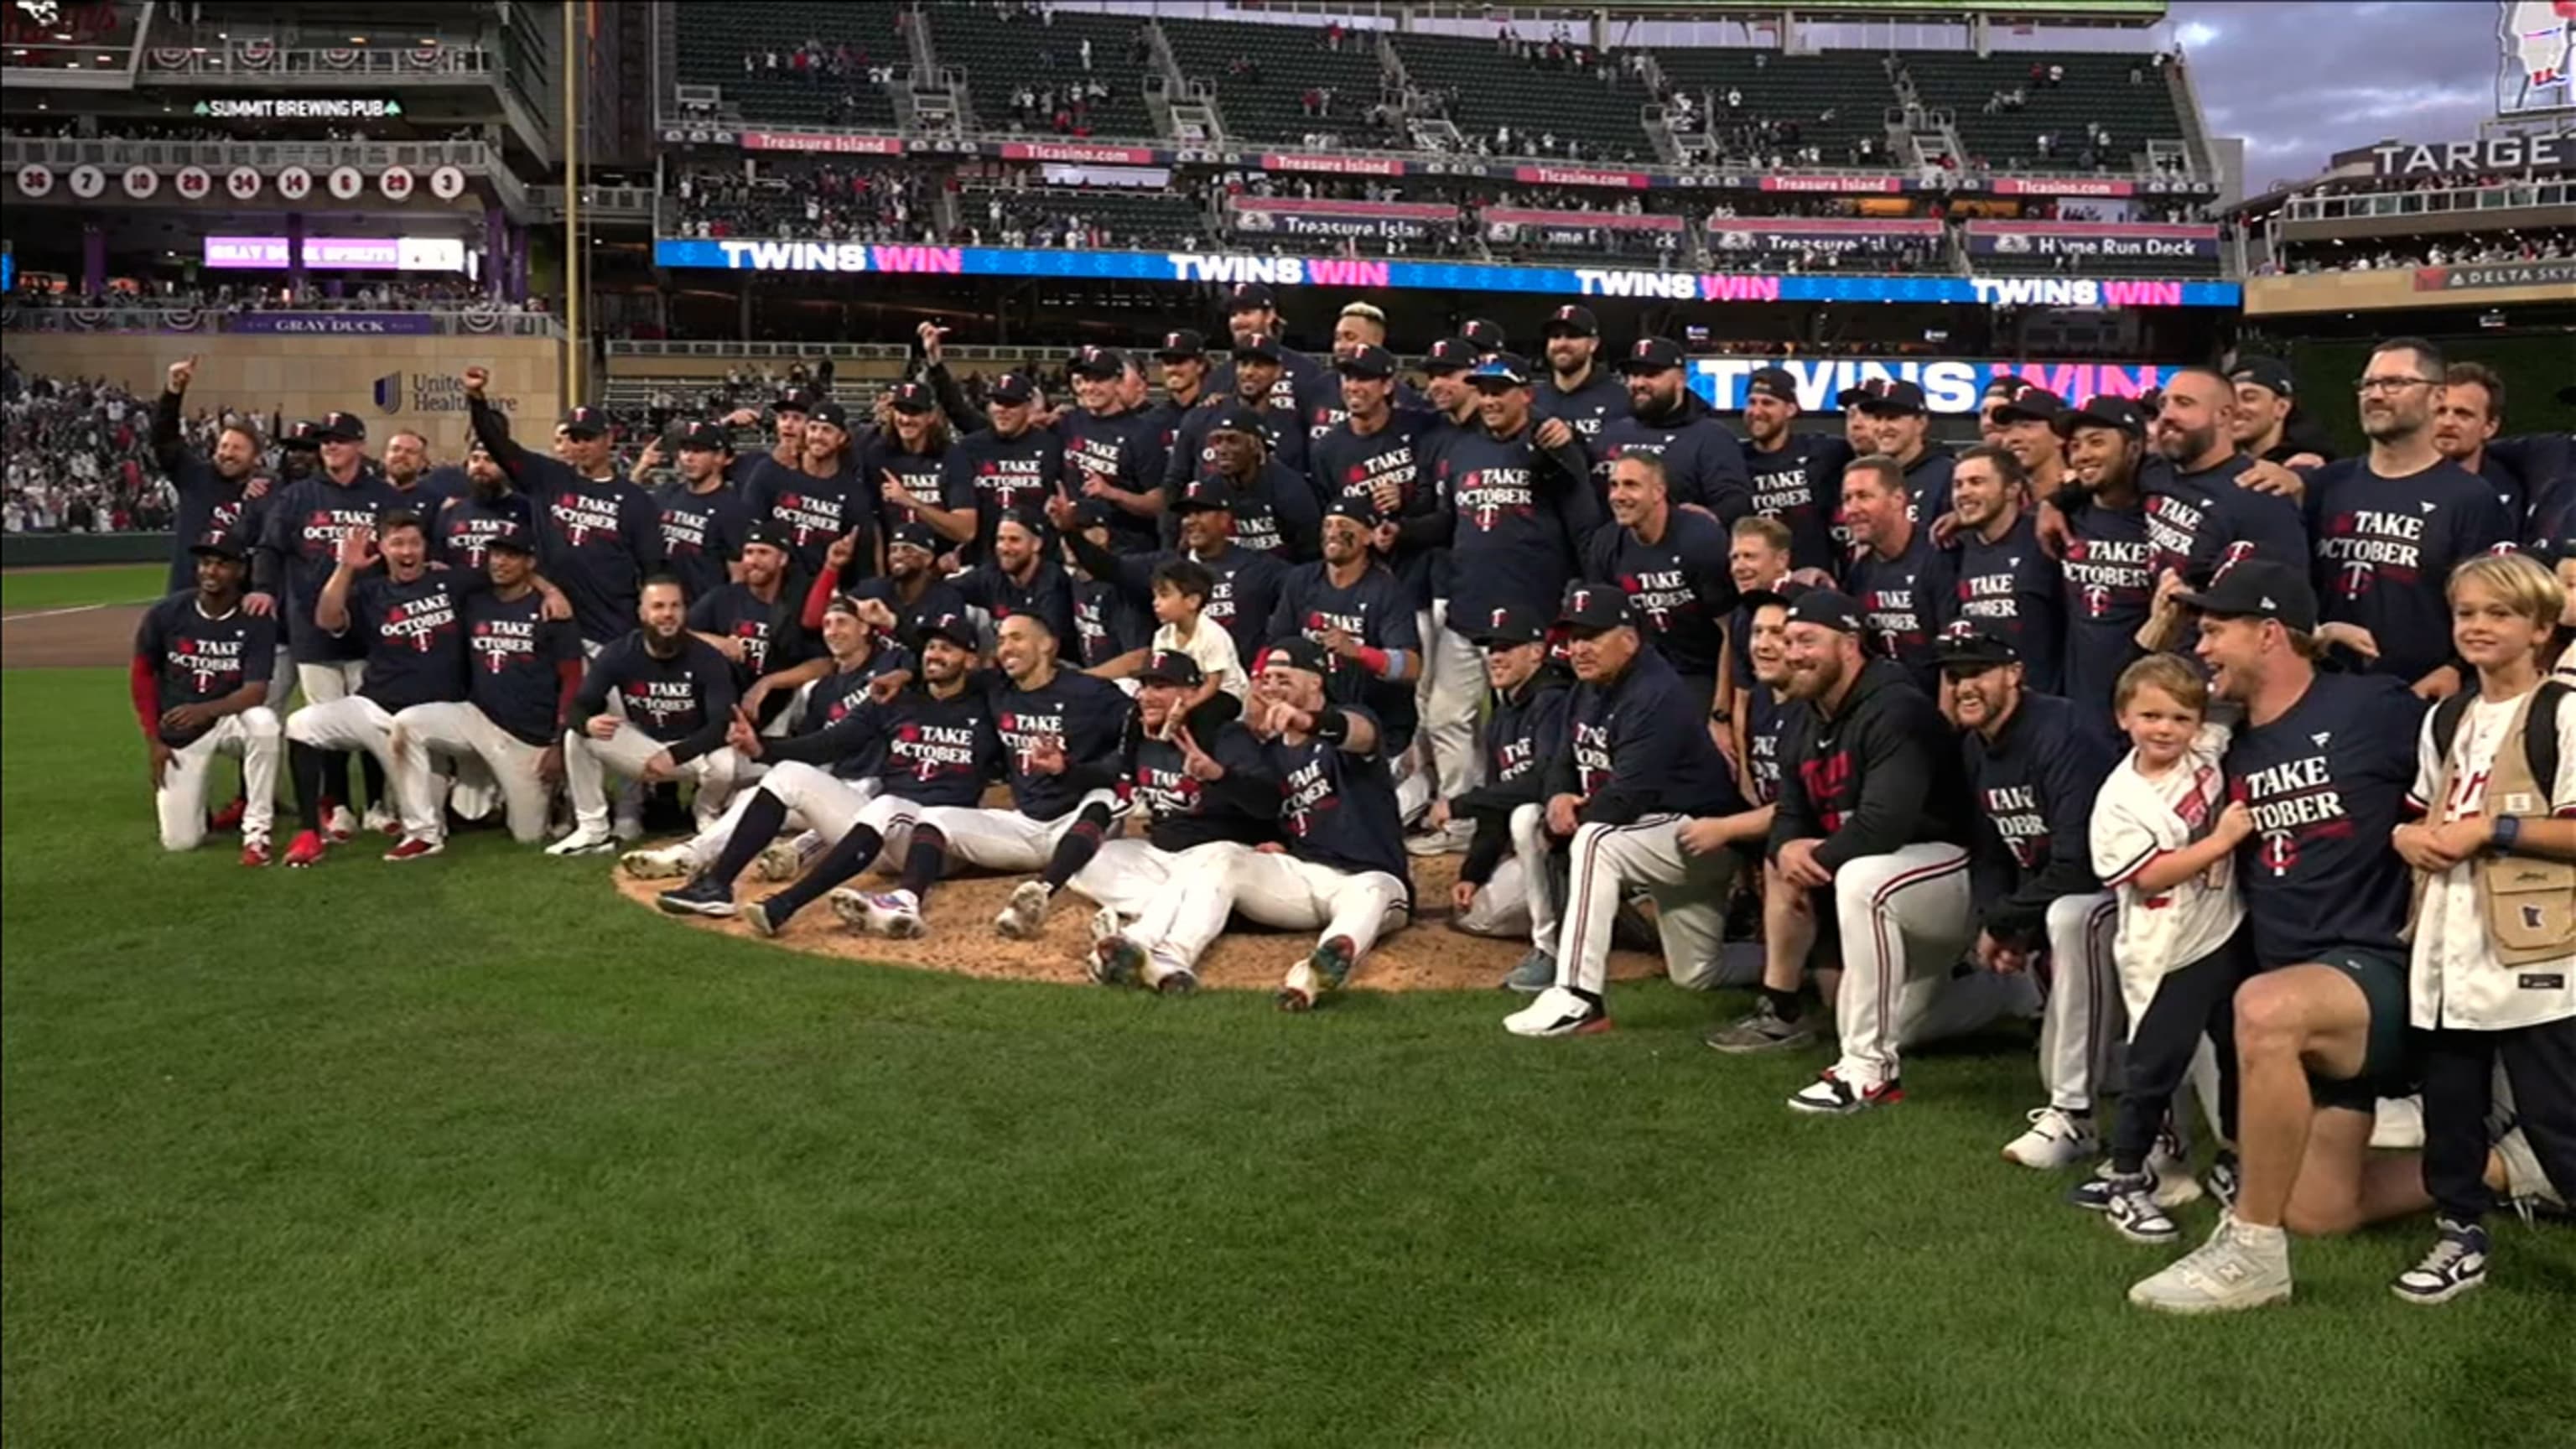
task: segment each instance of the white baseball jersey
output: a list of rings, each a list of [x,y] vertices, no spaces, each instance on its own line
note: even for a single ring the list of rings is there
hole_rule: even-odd
[[[2135,885],[2137,874],[2158,857],[2184,848],[2205,836],[2224,806],[2225,779],[2221,764],[2231,733],[2222,725],[2204,725],[2182,759],[2161,777],[2150,779],[2139,772],[2134,750],[2113,769],[2097,799],[2090,830],[2092,861],[2102,882],[2117,893],[2119,923],[2113,949],[2133,1014],[2153,997],[2155,983],[2167,973],[2199,961],[2223,946],[2243,922],[2244,907],[2235,885],[2232,859],[2221,858],[2212,868],[2163,891],[2148,893]]]
[[[2465,862],[2427,881],[2413,936],[2410,1001],[2410,1024],[2422,1029],[2506,1030],[2576,1017],[2576,961],[2508,969],[2494,958],[2484,909],[2475,890],[2472,862]],[[2477,700],[2468,706],[2452,743],[2451,777],[2446,797],[2437,804],[2430,799],[2440,765],[2429,711],[2419,734],[2418,771],[2408,804],[2425,812],[2427,823],[2444,824],[2489,813],[2486,788],[2498,751],[2523,698],[2504,701]],[[2558,765],[2550,799],[2558,803],[2554,812],[2539,800],[2493,802],[2499,814],[2576,816],[2576,696],[2560,699],[2557,711]]]

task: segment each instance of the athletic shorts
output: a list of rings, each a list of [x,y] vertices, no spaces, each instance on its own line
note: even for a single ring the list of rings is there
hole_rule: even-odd
[[[2319,954],[2318,963],[2342,972],[2362,991],[2369,1008],[2366,1056],[2361,1072],[2349,1079],[2324,1078],[2311,1072],[2311,1089],[2315,1104],[2369,1112],[2381,1096],[2403,1096],[2414,1090],[2414,1069],[2409,1046],[2409,962],[2395,953],[2370,947],[2335,948]]]

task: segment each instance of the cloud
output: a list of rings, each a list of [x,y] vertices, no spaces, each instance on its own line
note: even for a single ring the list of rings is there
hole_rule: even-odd
[[[2440,3],[2327,5],[2217,3],[2213,0],[2176,0],[2168,19],[2188,55],[2191,79],[2213,134],[2245,137],[2252,169],[2249,189],[2277,176],[2311,175],[2323,169],[2331,154],[2388,139],[2428,142],[2469,137],[2494,108],[2493,80],[2498,59],[2495,6],[2478,0],[2444,0]]]

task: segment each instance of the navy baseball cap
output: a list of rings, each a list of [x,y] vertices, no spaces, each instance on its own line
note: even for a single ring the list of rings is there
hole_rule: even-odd
[[[1137,672],[1136,677],[1140,682],[1165,684],[1186,688],[1195,688],[1203,682],[1204,676],[1199,664],[1187,653],[1176,650],[1155,651]]]
[[[1994,418],[1998,423],[2037,422],[2053,426],[2065,409],[2064,401],[2054,392],[2032,385],[2026,385],[1995,411]]]
[[[1232,356],[1239,360],[1248,359],[1266,360],[1274,363],[1282,361],[1282,354],[1276,339],[1262,333],[1239,332],[1233,335],[1231,348]]]
[[[1578,583],[1568,589],[1560,605],[1558,624],[1574,630],[1599,631],[1630,625],[1634,622],[1627,594],[1614,585]]]
[[[608,429],[608,419],[603,411],[590,405],[579,405],[562,414],[561,427],[568,437],[591,438],[604,436]]]
[[[930,388],[919,382],[898,383],[887,392],[889,404],[895,411],[918,414],[924,414],[936,411],[938,404]]]
[[[2294,631],[2314,633],[2318,622],[2318,603],[2305,573],[2280,562],[2257,557],[2240,560],[2221,573],[2204,591],[2180,593],[2179,601],[2206,614],[2220,617],[2275,619]]]
[[[680,430],[674,439],[676,449],[682,451],[725,451],[729,446],[729,438],[724,429],[712,423],[701,422]]]
[[[1510,389],[1531,386],[1529,365],[1522,359],[1508,352],[1497,352],[1476,366],[1469,374],[1471,380],[1480,391]]]
[[[991,384],[987,394],[989,402],[1005,406],[1025,404],[1030,401],[1037,391],[1034,381],[1027,373],[1014,370],[1004,373]]]
[[[2147,431],[2147,415],[2136,401],[2124,398],[2098,396],[2089,400],[2080,408],[2068,409],[2059,413],[2052,427],[2061,437],[2070,436],[2077,428],[2089,426],[2112,429],[2141,439]]]
[[[1152,355],[1163,361],[1203,358],[1206,352],[1205,341],[1201,333],[1194,330],[1183,329],[1165,333]]]
[[[364,420],[351,413],[335,411],[326,414],[316,427],[316,439],[326,441],[362,442],[366,439],[367,431]]]
[[[1461,326],[1459,336],[1480,353],[1501,351],[1507,344],[1507,335],[1499,324],[1487,319],[1478,318],[1469,320]]]
[[[773,411],[779,413],[793,413],[802,415],[810,411],[815,401],[813,394],[804,388],[789,388],[779,394],[773,406]]]
[[[1634,341],[1619,363],[1619,370],[1625,373],[1663,371],[1683,366],[1685,359],[1681,345],[1672,339],[1661,337],[1641,337]]]
[[[744,528],[741,538],[741,546],[765,545],[784,553],[793,551],[793,540],[788,531],[772,519],[760,519],[750,523]]]
[[[1857,636],[1865,631],[1865,619],[1858,601],[1837,590],[1814,588],[1801,593],[1791,601],[1787,622],[1817,624],[1845,634]]]
[[[2554,568],[2557,564],[2576,559],[2576,519],[2571,519],[2568,525],[2553,535],[2537,538],[2524,545],[2521,550],[2545,566]],[[2571,385],[2569,392],[2576,393],[2576,385]]]
[[[1747,380],[1747,397],[1765,396],[1797,406],[1799,401],[1795,377],[1784,369],[1773,367],[1756,370]]]
[[[512,522],[485,539],[483,545],[487,555],[493,552],[507,552],[533,557],[538,552],[533,534],[516,522]]]
[[[1856,404],[1864,413],[1899,415],[1920,414],[1926,412],[1926,397],[1919,384],[1903,379],[1872,381]]]
[[[1462,631],[1481,647],[1491,648],[1543,642],[1548,636],[1548,623],[1536,612],[1519,606],[1506,605],[1492,610],[1474,630]]]
[[[1301,634],[1272,643],[1263,652],[1256,671],[1266,671],[1273,663],[1321,675],[1330,674],[1330,663],[1321,645]]]
[[[1341,517],[1352,520],[1367,528],[1375,528],[1383,519],[1371,496],[1364,494],[1345,493],[1334,498],[1322,511],[1325,518]]]
[[[190,546],[189,553],[199,556],[211,555],[240,561],[247,558],[247,543],[234,530],[226,528],[213,528],[202,535]]]
[[[2228,375],[2232,383],[2258,385],[2283,398],[2295,397],[2295,378],[2284,362],[2267,356],[2240,356]]]
[[[288,451],[312,451],[318,448],[323,435],[320,422],[309,420],[299,420],[279,441],[281,448]]]
[[[1275,310],[1275,297],[1270,287],[1261,283],[1243,283],[1235,286],[1229,296],[1228,303],[1229,314],[1253,310]]]
[[[943,639],[971,652],[979,648],[980,640],[975,623],[969,616],[955,613],[945,613],[922,620],[918,631],[925,643],[932,639]]]
[[[1383,347],[1372,344],[1363,344],[1350,355],[1336,361],[1336,368],[1342,375],[1381,380],[1394,378],[1398,369],[1394,355]]]
[[[1748,619],[1753,612],[1763,607],[1776,605],[1785,609],[1794,608],[1797,599],[1811,587],[1791,579],[1783,579],[1773,588],[1747,591],[1740,594],[1738,602]]]
[[[826,424],[847,430],[847,413],[844,407],[836,401],[825,400],[816,403],[808,412],[809,422]]]
[[[1222,431],[1239,432],[1266,439],[1262,411],[1236,401],[1217,409],[1208,429],[1210,434]]]
[[[1584,337],[1599,337],[1599,328],[1597,320],[1589,309],[1578,305],[1561,305],[1551,313],[1542,329],[1542,336],[1551,336],[1561,332]]]
[[[1042,512],[1033,507],[1023,506],[1001,509],[996,516],[996,527],[1005,523],[1017,525],[1034,536],[1044,538],[1051,529]]]
[[[1232,513],[1236,501],[1231,492],[1221,480],[1210,478],[1198,478],[1189,483],[1172,506],[1179,512],[1222,511]]]
[[[940,551],[940,536],[926,524],[915,522],[896,525],[887,535],[889,548],[910,547],[935,555]]]
[[[1970,620],[1960,620],[1944,631],[1935,644],[1936,659],[1943,670],[1960,674],[1973,674],[1993,667],[2021,662],[2018,650],[2009,639]]]
[[[1074,375],[1098,378],[1120,376],[1125,370],[1125,359],[1116,349],[1086,345],[1075,354],[1068,365],[1069,372]]]
[[[1446,338],[1435,341],[1426,351],[1425,372],[1434,375],[1448,375],[1464,371],[1476,365],[1478,353],[1473,343],[1463,338]]]
[[[1071,527],[1075,532],[1083,532],[1096,528],[1104,528],[1110,525],[1112,518],[1111,510],[1107,504],[1097,499],[1082,499],[1074,502],[1070,511]]]
[[[2016,399],[2024,392],[2034,386],[2028,379],[2013,374],[2006,374],[1993,378],[1983,390],[1983,399],[1991,401],[1995,400],[2008,401]]]

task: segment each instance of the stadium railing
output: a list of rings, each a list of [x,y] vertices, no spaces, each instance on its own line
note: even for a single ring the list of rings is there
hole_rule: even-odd
[[[401,318],[399,332],[415,335],[514,336],[562,340],[563,323],[551,314],[486,308],[423,309],[394,303],[370,304],[343,301],[288,308],[247,309],[214,307],[10,305],[0,312],[0,328],[13,332],[128,332],[219,333],[255,329],[264,334],[303,331],[322,336],[363,335],[363,328],[333,326],[330,319]],[[321,324],[310,328],[279,328],[278,318],[312,318]]]

